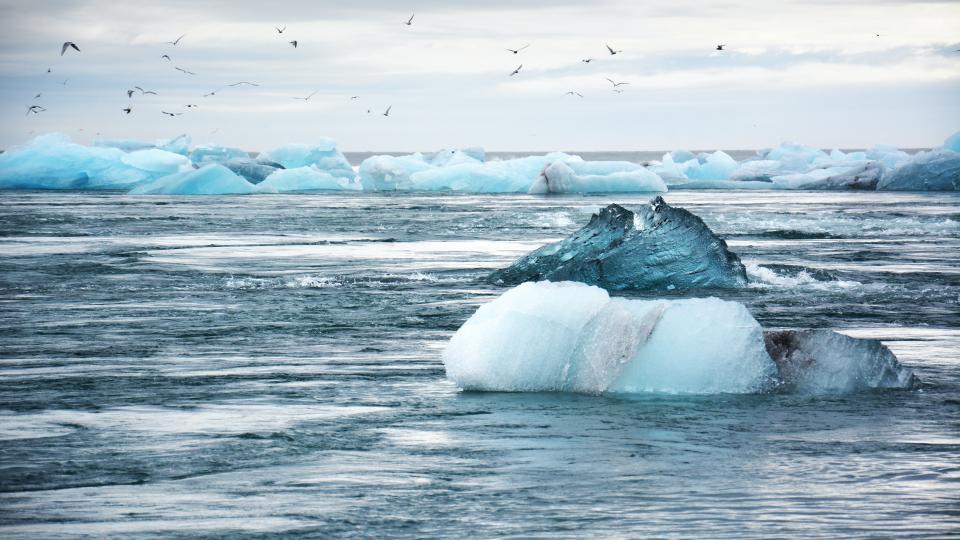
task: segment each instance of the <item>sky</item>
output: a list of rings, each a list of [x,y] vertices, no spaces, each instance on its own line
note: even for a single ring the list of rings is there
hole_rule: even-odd
[[[829,0],[795,1],[592,0],[379,1],[111,0],[0,0],[0,149],[23,142],[35,135],[58,130],[85,144],[96,138],[160,139],[188,133],[196,144],[218,144],[257,150],[332,136],[344,151],[422,151],[479,145],[490,151],[724,149],[754,149],[791,141],[827,148],[861,148],[883,143],[909,148],[937,146],[960,127],[960,1]],[[59,55],[62,42],[74,41],[82,50]],[[126,91],[136,86],[158,94],[128,97]],[[33,103],[47,108],[39,114],[25,114]],[[626,83],[616,94],[607,78]],[[260,86],[226,86],[243,80]],[[623,52],[610,56],[606,44]],[[505,50],[530,45],[518,54]],[[167,43],[185,35],[176,47]]]

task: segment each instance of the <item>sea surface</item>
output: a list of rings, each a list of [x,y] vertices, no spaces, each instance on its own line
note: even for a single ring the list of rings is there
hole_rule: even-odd
[[[301,534],[317,537],[426,538],[685,536],[710,538],[847,537],[943,537],[960,535],[960,194],[845,192],[669,192],[665,200],[700,215],[745,260],[752,282],[746,290],[669,293],[672,297],[714,295],[743,302],[766,328],[827,328],[884,341],[923,381],[919,389],[840,395],[646,395],[611,397],[551,394],[463,393],[445,379],[440,353],[451,334],[483,303],[503,292],[482,278],[535,247],[570,234],[604,204],[645,205],[645,195],[544,197],[368,193],[206,197],[129,196],[117,193],[0,191],[0,538],[266,536]]]

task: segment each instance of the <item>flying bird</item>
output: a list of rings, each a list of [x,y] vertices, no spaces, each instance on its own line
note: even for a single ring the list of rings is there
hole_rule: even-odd
[[[614,88],[616,89],[612,89],[612,91],[618,94],[622,94],[624,91],[624,90]]]
[[[37,99],[41,97],[42,93],[37,93],[33,99]]]
[[[161,56],[161,59],[166,59],[168,61],[172,60],[171,59],[169,55],[165,54]]]
[[[189,75],[196,75],[196,73],[189,71],[179,67],[175,67],[175,69]]]
[[[227,85],[227,86],[234,87],[242,85],[247,85],[256,87],[260,86],[259,84],[245,81],[240,81],[235,83]]]
[[[351,95],[350,100],[354,100],[359,98],[361,96],[352,96]]]
[[[297,40],[294,40],[289,42],[294,48],[297,48],[298,44],[298,42]]]
[[[523,65],[521,64],[509,75],[512,76],[513,76],[519,73]]]
[[[123,112],[129,115],[132,111],[132,108],[128,106],[129,107],[121,109]]]
[[[128,99],[131,99],[134,92],[134,90],[128,89],[126,92],[128,96]]]
[[[507,50],[514,54],[518,54],[521,51],[529,47],[530,45],[531,44],[527,44],[517,49],[513,49],[507,48],[505,49]]]
[[[606,47],[608,50],[610,55],[615,55],[624,51],[620,50],[615,50],[612,48],[607,44],[606,43]]]
[[[383,114],[383,116],[388,117],[390,112],[392,108],[392,105],[390,105]]]
[[[219,90],[215,90],[203,95],[203,97],[215,96],[216,94]]]
[[[281,34],[286,30],[287,26],[285,24],[282,28],[280,27],[275,27],[276,31],[280,34]]]
[[[186,36],[184,35],[186,34],[182,35],[175,40],[173,41],[165,42],[165,43],[177,46],[182,39],[182,38]]]
[[[184,106],[187,108],[197,108],[199,107],[195,104],[188,104]]]
[[[161,114],[167,115],[173,117],[178,116],[184,114],[182,113],[173,113],[164,111],[160,111],[163,113]]]
[[[62,43],[61,54],[62,57],[68,49],[68,48],[72,48],[78,52],[80,52],[80,50],[78,46],[74,43],[69,41]]]
[[[38,114],[42,112],[47,110],[45,108],[38,105],[27,106],[27,111],[26,115],[29,115],[31,113]]]
[[[292,98],[295,99],[307,101],[311,98],[316,94],[319,92],[317,91],[315,91],[309,95],[305,97],[296,97]]]
[[[716,51],[723,51],[725,46],[725,44],[718,44],[716,47]]]
[[[48,67],[47,72],[47,73],[51,73],[52,71],[52,69]]]
[[[69,81],[69,78],[65,79],[62,83],[63,86],[66,86],[68,81]]]
[[[566,95],[575,95],[581,98],[585,97],[580,93],[575,91],[569,91],[564,94]]]
[[[404,24],[411,27],[415,14],[412,14],[411,16]]]
[[[627,85],[630,83],[626,82],[616,82],[609,78],[605,79],[610,82],[613,86],[613,87],[617,87],[623,85]]]
[[[588,59],[582,59],[581,62],[585,63],[589,63],[593,61],[595,59],[591,58],[586,58]]]
[[[150,90],[145,90],[139,86],[135,86],[134,88],[140,91],[142,95],[150,94],[154,95],[158,95],[157,92]]]

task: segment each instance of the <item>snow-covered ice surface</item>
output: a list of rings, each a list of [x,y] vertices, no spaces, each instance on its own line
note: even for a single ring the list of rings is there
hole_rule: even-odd
[[[766,330],[820,328],[882,341],[923,381],[919,390],[752,394],[610,394],[462,392],[447,380],[440,356],[452,336],[474,312],[505,292],[484,278],[541,245],[567,237],[607,204],[646,205],[651,195],[555,196],[337,192],[262,196],[134,196],[121,193],[6,191],[0,194],[0,532],[3,538],[245,536],[388,537],[740,537],[947,537],[960,528],[956,502],[960,440],[956,426],[960,389],[960,195],[951,193],[853,192],[675,191],[666,200],[697,215],[742,258],[751,281],[746,289],[615,293],[631,301],[680,301],[708,295],[739,304]]]

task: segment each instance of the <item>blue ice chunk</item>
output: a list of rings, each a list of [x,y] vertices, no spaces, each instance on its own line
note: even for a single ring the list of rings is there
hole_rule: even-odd
[[[737,162],[730,156],[722,151],[716,151],[705,158],[703,162],[691,160],[684,163],[682,169],[685,176],[690,179],[716,180],[717,179],[728,179],[737,166]]]
[[[233,160],[245,160],[250,159],[250,154],[243,150],[238,148],[215,146],[201,146],[194,149],[190,154],[190,158],[193,163],[202,165],[208,163],[221,163]]]
[[[271,151],[261,154],[257,159],[275,162],[288,169],[303,167],[312,165],[336,177],[353,178],[356,174],[353,168],[343,154],[337,149],[335,141],[329,138],[321,138],[315,145],[297,144],[289,144],[281,146]]]
[[[960,153],[942,149],[919,153],[884,175],[877,186],[877,190],[902,191],[960,191]]]
[[[611,204],[593,216],[587,225],[562,241],[544,246],[519,259],[507,268],[492,273],[489,278],[494,283],[510,285],[527,281],[562,280],[578,281],[611,289],[662,290],[712,287],[733,288],[745,286],[747,281],[745,268],[737,256],[728,250],[725,242],[713,234],[700,218],[683,209],[671,207],[659,196],[634,212],[615,204]]]
[[[191,138],[185,133],[171,139],[160,139],[153,143],[128,139],[99,139],[94,142],[94,147],[115,148],[128,152],[139,150],[152,149],[158,149],[187,156],[188,155]]]
[[[364,160],[359,167],[359,180],[364,191],[379,191],[408,190],[412,189],[410,182],[411,175],[417,172],[433,168],[433,166],[426,162],[420,153],[406,156],[396,156],[382,155],[372,156]]]
[[[558,160],[546,167],[527,192],[534,194],[559,193],[601,193],[624,192],[666,192],[667,187],[659,176],[634,163],[613,161],[605,162],[589,162],[573,160],[566,161]]]
[[[212,164],[194,170],[177,173],[160,178],[150,183],[138,186],[129,192],[133,195],[155,194],[172,195],[209,195],[232,194],[246,194],[254,192],[254,185],[222,165]]]
[[[277,193],[297,191],[332,191],[359,190],[360,186],[357,182],[341,177],[337,177],[311,166],[291,169],[283,169],[277,170],[255,187],[257,193]]]
[[[952,151],[960,153],[960,131],[948,137],[944,142],[943,149]]]
[[[254,184],[262,182],[275,172],[284,169],[278,164],[271,164],[246,158],[242,159],[235,159],[223,162],[222,165]]]

